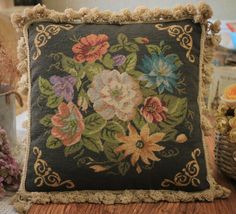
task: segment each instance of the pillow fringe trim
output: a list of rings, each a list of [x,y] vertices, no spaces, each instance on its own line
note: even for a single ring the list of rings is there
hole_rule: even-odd
[[[172,10],[162,9],[157,8],[153,10],[142,7],[137,8],[133,13],[126,9],[118,13],[114,13],[107,11],[101,12],[96,9],[81,8],[78,12],[71,9],[66,9],[64,13],[60,13],[53,10],[49,10],[44,6],[38,5],[30,9],[25,9],[24,14],[13,14],[11,19],[18,32],[25,34],[18,40],[18,58],[19,60],[18,69],[21,75],[21,79],[19,83],[19,89],[22,93],[29,94],[28,102],[30,107],[30,96],[29,72],[29,50],[27,38],[27,27],[30,23],[45,20],[49,20],[57,22],[72,22],[78,20],[83,23],[115,23],[124,24],[129,22],[134,23],[146,23],[162,21],[173,21],[183,19],[192,19],[197,23],[201,23],[202,29],[200,62],[199,93],[198,102],[200,110],[202,128],[206,136],[209,132],[211,127],[206,115],[207,111],[204,98],[207,93],[208,87],[211,80],[211,74],[213,69],[211,63],[214,51],[220,41],[220,37],[218,34],[220,30],[220,22],[218,21],[211,23],[207,20],[212,17],[212,11],[209,5],[202,3],[197,7],[189,4],[185,6],[181,6],[177,7]],[[65,203],[74,203],[72,202],[82,203],[86,202],[93,203],[99,203],[110,204],[119,203],[123,204],[139,202],[150,202],[166,201],[173,202],[208,201],[212,201],[217,198],[227,198],[230,194],[230,190],[217,184],[214,179],[210,174],[209,170],[207,149],[204,148],[205,152],[207,172],[207,178],[210,185],[209,189],[193,193],[189,192],[165,190],[135,190],[113,191],[91,191],[55,192],[46,193],[44,192],[26,192],[25,185],[29,148],[28,144],[26,154],[26,158],[22,177],[22,181],[20,189],[13,199],[16,210],[21,213],[27,213],[32,204]],[[30,127],[28,127],[28,136],[27,145],[30,141]],[[203,138],[203,146],[207,146]],[[31,116],[29,112],[29,122]]]
[[[87,203],[108,204],[113,204],[117,203],[121,204],[138,203],[142,202],[149,203],[157,202],[161,201],[176,202],[206,201],[210,202],[217,198],[227,198],[229,195],[229,190],[221,186],[214,183],[214,188],[197,193],[192,193],[179,191],[159,190],[135,190],[113,191],[84,191],[62,192],[50,192],[52,193],[33,192],[29,193],[24,191],[16,193],[14,200],[14,206],[17,211],[22,214],[27,212],[33,204],[38,204],[61,203],[67,204],[70,203],[82,203],[89,202]]]

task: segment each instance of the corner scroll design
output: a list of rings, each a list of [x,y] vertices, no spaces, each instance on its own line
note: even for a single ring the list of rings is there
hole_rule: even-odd
[[[58,25],[54,24],[47,25],[46,27],[42,24],[41,24],[36,27],[37,34],[35,38],[34,39],[34,43],[36,50],[33,55],[33,59],[36,60],[41,54],[41,50],[40,48],[46,45],[48,41],[52,38],[52,36],[56,35],[62,30],[69,30],[73,28],[74,26],[71,24]]]
[[[172,25],[164,27],[163,24],[156,24],[155,27],[159,30],[167,30],[169,35],[173,37],[176,37],[176,41],[180,43],[180,46],[187,50],[186,55],[187,59],[192,63],[196,62],[195,61],[195,58],[193,54],[191,53],[193,45],[193,40],[191,34],[190,34],[193,30],[192,26],[188,25],[186,25],[183,27],[179,25]]]
[[[187,186],[191,184],[192,186],[196,187],[200,184],[200,180],[197,177],[200,171],[200,168],[198,163],[197,158],[198,157],[200,156],[201,152],[199,148],[198,148],[194,150],[191,155],[193,159],[187,163],[186,167],[182,169],[182,171],[176,174],[173,180],[168,179],[164,179],[164,180],[161,184],[162,187],[169,187],[171,184],[175,186]]]
[[[37,187],[39,187],[43,186],[44,183],[46,186],[53,187],[65,186],[67,189],[71,189],[75,187],[74,183],[70,180],[62,181],[62,180],[59,174],[53,171],[52,172],[52,168],[48,166],[47,162],[45,160],[41,159],[42,153],[42,152],[38,147],[34,147],[33,150],[34,155],[36,155],[36,161],[34,164],[34,169],[36,176],[34,183],[35,183]]]

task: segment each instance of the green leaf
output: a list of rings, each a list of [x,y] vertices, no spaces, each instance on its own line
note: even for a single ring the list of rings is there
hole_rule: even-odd
[[[61,147],[63,145],[60,140],[59,140],[55,138],[51,135],[50,135],[47,140],[46,145],[47,148],[51,149],[55,149]]]
[[[113,68],[113,64],[114,62],[110,54],[109,53],[105,55],[102,60],[103,65],[108,68],[111,69]]]
[[[135,52],[139,51],[139,48],[137,44],[130,42],[129,42],[125,44],[124,47],[126,51],[131,52]]]
[[[180,59],[178,55],[176,54],[169,54],[165,56],[167,57],[166,58],[175,63],[176,66],[179,67],[183,65],[183,64]]]
[[[119,145],[118,143],[109,142],[105,141],[103,145],[104,147],[104,152],[106,156],[109,161],[116,162],[120,161],[123,156],[123,154],[121,153],[116,153],[115,150]]]
[[[119,33],[117,37],[118,42],[122,45],[126,44],[128,42],[128,38],[125,34],[121,33]]]
[[[45,79],[40,76],[38,80],[39,86],[39,88],[42,94],[49,96],[54,94],[53,88],[52,87],[50,83],[47,79]]]
[[[122,162],[118,165],[118,169],[121,175],[123,176],[127,173],[130,168],[130,163],[126,162]]]
[[[147,124],[149,125],[150,133],[152,134],[158,132],[162,132],[162,130],[160,130],[160,128],[156,125],[158,124],[152,123]]]
[[[83,70],[87,76],[87,78],[91,81],[93,80],[94,76],[100,73],[104,70],[104,68],[101,64],[95,63],[88,63],[82,68],[82,72]]]
[[[79,152],[81,149],[83,145],[83,144],[80,140],[79,142],[73,145],[65,147],[64,152],[64,153],[66,157],[75,153]]]
[[[54,108],[58,107],[58,106],[63,100],[63,98],[61,97],[57,97],[56,95],[52,95],[48,97],[48,100],[46,105],[48,105],[46,106],[50,108]]]
[[[76,88],[78,90],[79,90],[82,83],[83,82],[79,79],[77,79]]]
[[[160,47],[159,46],[150,44],[151,45],[146,45],[147,49],[150,54],[157,53],[159,54],[161,51]]]
[[[136,70],[130,70],[126,72],[128,73],[128,74],[137,79],[144,74],[140,71]]]
[[[98,153],[102,151],[103,151],[103,146],[100,139],[96,136],[86,136],[82,135],[81,141],[84,147],[88,148],[87,149],[96,153]]]
[[[165,133],[164,139],[163,137],[162,141],[172,141],[170,140],[175,141],[177,133],[177,130],[173,128],[169,130],[163,130],[161,131]]]
[[[51,127],[52,125],[51,119],[52,115],[50,114],[45,115],[43,118],[41,118],[39,122],[41,122],[39,123],[46,127]]]
[[[144,97],[155,96],[157,95],[157,93],[154,89],[143,87],[142,86],[141,90]]]
[[[122,49],[123,47],[123,45],[117,44],[112,46],[111,46],[109,50],[111,53],[114,53]]]
[[[80,107],[82,111],[86,111],[90,103],[89,97],[88,96],[86,92],[82,87],[79,93],[78,98],[78,99],[77,103],[79,107]]]
[[[165,45],[165,41],[163,39],[160,43],[160,47],[163,47]]]
[[[89,135],[94,134],[100,131],[104,127],[105,127],[107,121],[100,116],[100,115],[96,113],[92,113],[94,114],[91,114],[84,119],[85,126],[85,130],[83,132],[84,135]]]
[[[145,119],[143,118],[139,111],[137,111],[134,119],[133,120],[134,123],[136,127],[140,129],[141,131],[141,129],[146,123]]]
[[[108,121],[106,125],[102,130],[101,134],[101,138],[109,142],[117,142],[117,140],[115,136],[117,133],[121,133],[125,134],[125,132],[123,128],[118,122],[112,121]]]
[[[128,55],[125,62],[122,67],[123,67],[123,70],[128,73],[130,71],[135,70],[136,65],[137,61],[137,55],[136,53],[132,53]]]
[[[168,110],[166,114],[166,120],[163,121],[159,123],[159,127],[162,129],[172,129],[183,122],[186,116],[187,110],[187,98],[179,98],[175,96],[169,95],[159,95],[158,97],[160,98],[162,102],[164,102]]]
[[[61,53],[60,52],[61,58],[61,64],[64,71],[72,75],[73,76],[77,77],[79,75],[80,71],[80,69],[81,65],[76,61],[72,58],[68,57]]]

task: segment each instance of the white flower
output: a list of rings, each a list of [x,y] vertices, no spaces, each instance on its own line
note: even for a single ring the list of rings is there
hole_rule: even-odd
[[[88,95],[90,99],[93,103],[94,110],[102,116],[106,120],[112,119],[116,115],[120,119],[124,121],[132,120],[135,116],[135,112],[136,112],[135,108],[142,102],[142,95],[140,90],[139,85],[133,78],[126,73],[120,73],[116,70],[105,70],[94,77],[91,88],[88,91]]]

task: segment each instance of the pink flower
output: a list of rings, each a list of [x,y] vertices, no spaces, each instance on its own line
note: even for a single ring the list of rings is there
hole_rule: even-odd
[[[142,107],[140,111],[143,116],[146,120],[147,122],[151,123],[155,123],[160,122],[166,119],[166,113],[168,110],[164,105],[159,98],[155,97],[147,97],[144,102],[144,106]]]

